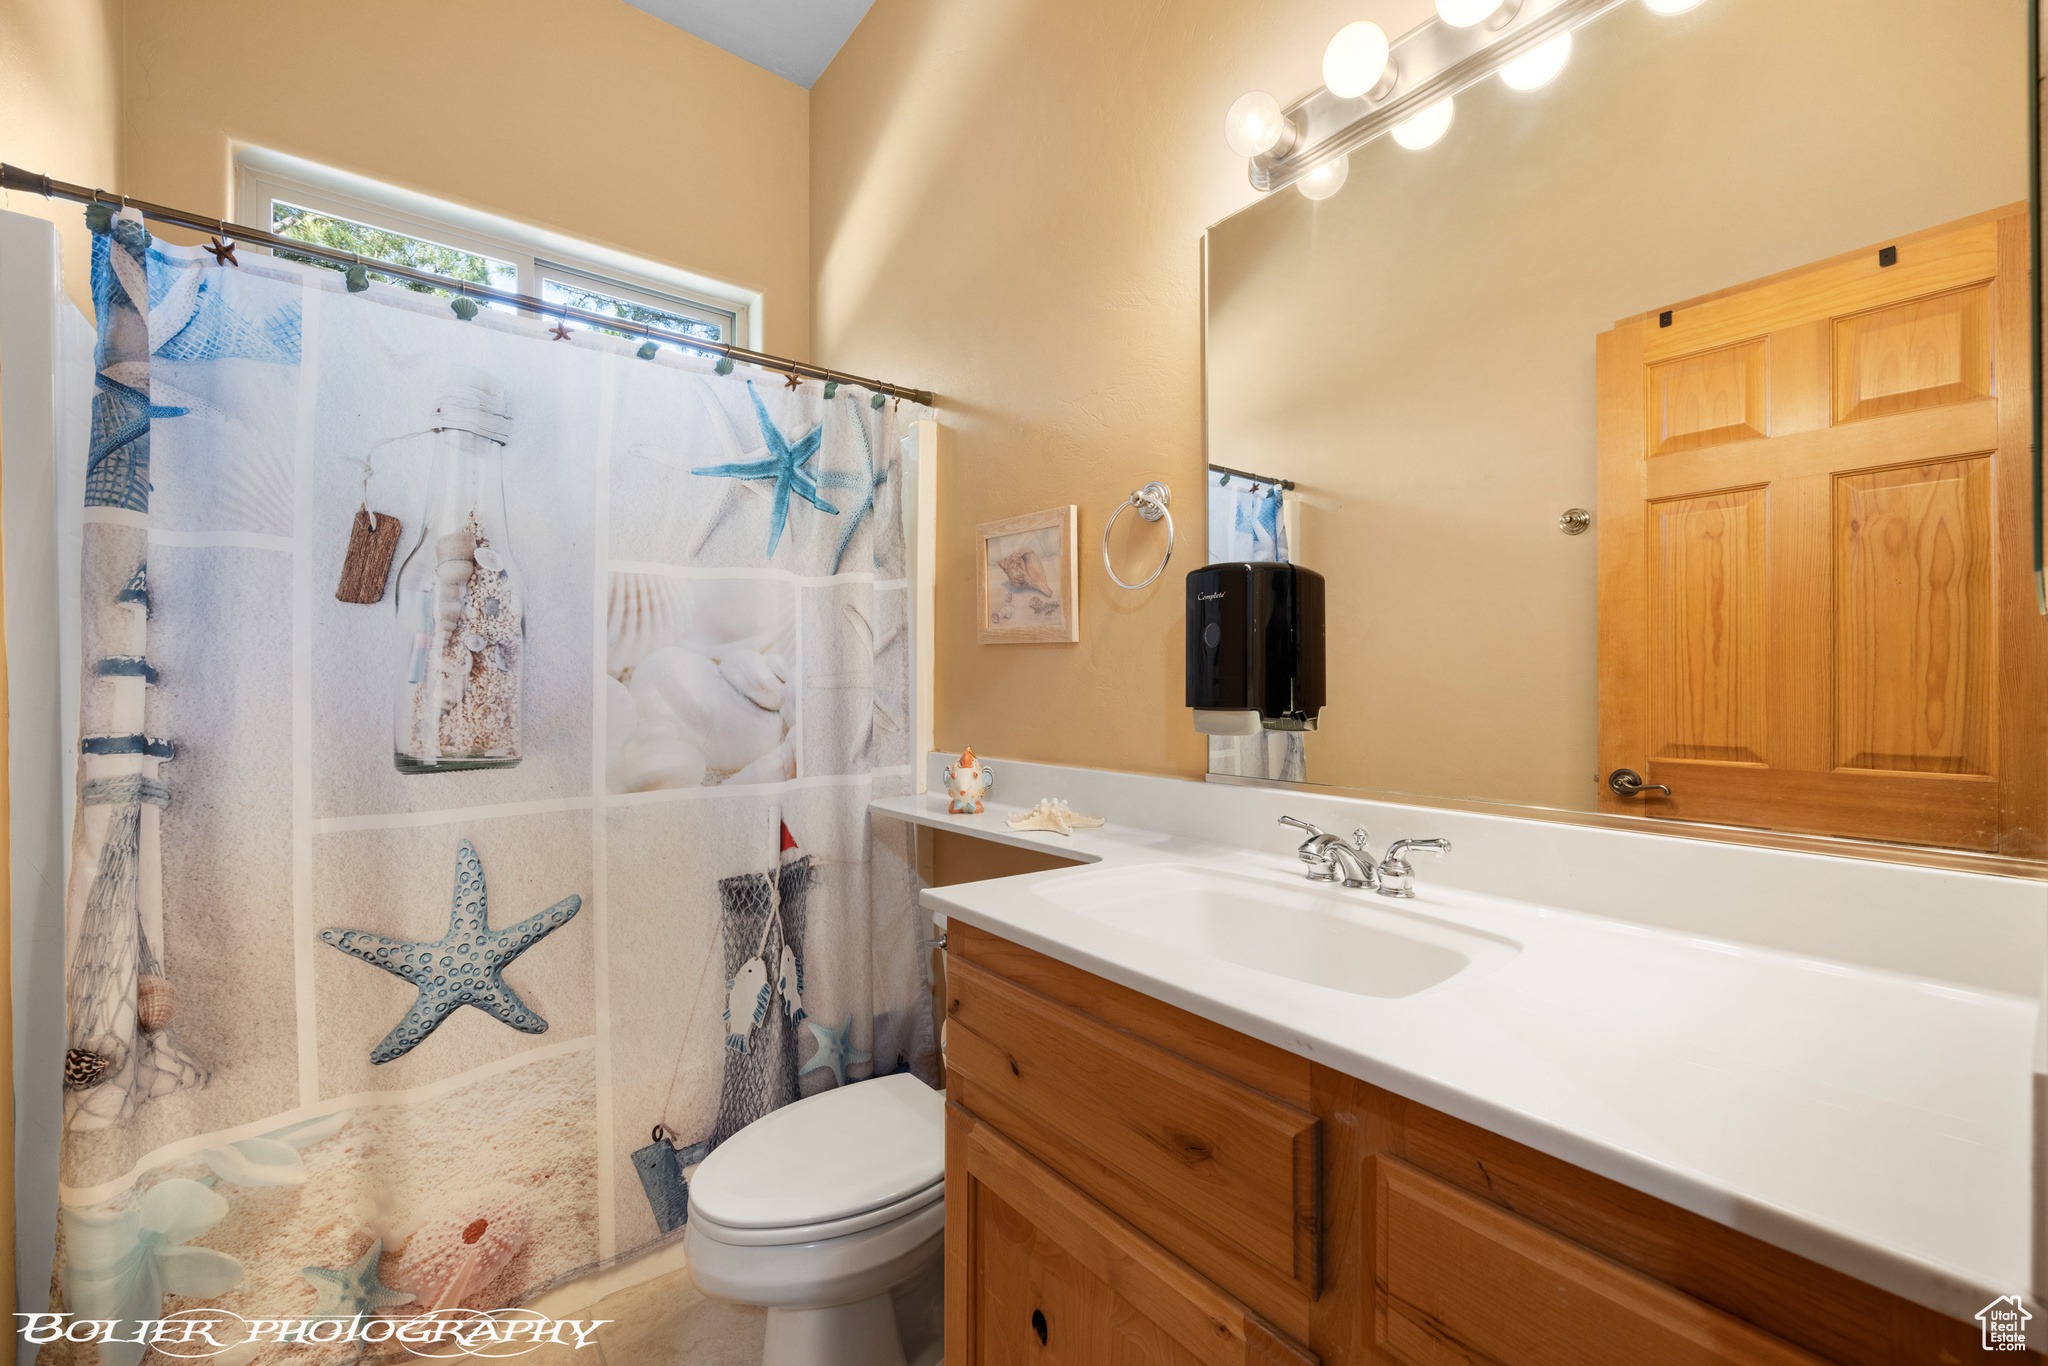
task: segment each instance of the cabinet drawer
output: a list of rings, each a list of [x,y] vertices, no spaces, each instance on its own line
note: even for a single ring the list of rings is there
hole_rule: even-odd
[[[956,1104],[947,1106],[947,1362],[962,1366],[1317,1366],[1316,1357]]]
[[[1319,1275],[1319,1122],[1315,1116],[1034,992],[962,958],[948,956],[948,1069],[956,1097],[1074,1183],[1214,1278],[1242,1291],[1248,1275],[1313,1301]]]
[[[1376,1163],[1375,1342],[1384,1354],[1412,1366],[1637,1366],[1820,1366],[1819,1360],[1769,1334],[1396,1161],[1382,1157]]]

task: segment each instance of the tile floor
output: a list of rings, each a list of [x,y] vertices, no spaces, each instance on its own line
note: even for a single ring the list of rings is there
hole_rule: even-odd
[[[761,1366],[767,1311],[706,1298],[696,1288],[686,1270],[679,1270],[617,1292],[569,1317],[613,1320],[598,1330],[594,1348],[548,1347],[520,1358],[533,1366]]]

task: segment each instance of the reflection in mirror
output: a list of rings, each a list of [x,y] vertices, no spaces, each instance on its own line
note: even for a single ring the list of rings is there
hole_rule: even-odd
[[[1315,733],[1211,743],[1211,771],[1450,799],[1926,845],[2039,859],[2048,851],[2048,654],[2031,584],[2026,7],[1999,0],[1838,3],[1708,0],[1675,16],[1629,2],[1578,30],[1563,70],[1532,91],[1489,79],[1455,95],[1455,114],[1433,139],[1384,137],[1350,152],[1347,184],[1326,199],[1282,189],[1211,229],[1207,245],[1207,401],[1210,461],[1294,481],[1290,558],[1325,575],[1329,600],[1329,702]],[[1210,473],[1213,564],[1246,493]],[[1572,507],[1593,510],[1592,534],[1565,535],[1559,518]]]
[[[1300,501],[1293,481],[1213,464],[1207,468],[1207,565],[1247,562],[1299,563]],[[1303,731],[1266,730],[1256,735],[1209,736],[1209,770],[1214,773],[1291,782],[1307,782]]]

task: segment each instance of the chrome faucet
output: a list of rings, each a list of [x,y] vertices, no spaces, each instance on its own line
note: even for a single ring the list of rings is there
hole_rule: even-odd
[[[1308,837],[1297,850],[1297,857],[1310,867],[1306,875],[1311,880],[1331,882],[1341,881],[1344,886],[1354,888],[1368,887],[1379,890],[1380,872],[1368,848],[1368,832],[1362,827],[1354,830],[1353,843],[1347,843],[1342,837],[1325,832],[1311,823],[1284,816],[1279,821],[1307,832]]]
[[[1340,882],[1347,888],[1370,888],[1380,895],[1398,898],[1414,898],[1413,869],[1405,857],[1409,851],[1419,849],[1448,854],[1452,846],[1446,838],[1394,840],[1381,860],[1375,861],[1368,847],[1368,833],[1363,827],[1354,830],[1352,842],[1326,832],[1311,823],[1283,815],[1279,822],[1306,832],[1307,837],[1297,850],[1297,857],[1309,867],[1306,876],[1313,881]]]
[[[1411,881],[1414,871],[1405,856],[1409,850],[1417,849],[1433,851],[1441,855],[1451,851],[1451,843],[1446,838],[1426,839],[1398,839],[1390,845],[1378,868],[1380,879],[1376,889],[1381,895],[1400,898],[1413,898],[1415,894]]]

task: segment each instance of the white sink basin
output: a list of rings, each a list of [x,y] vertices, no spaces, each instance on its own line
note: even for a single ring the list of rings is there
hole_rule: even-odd
[[[1308,984],[1380,999],[1407,997],[1510,960],[1520,949],[1510,940],[1456,926],[1364,889],[1347,889],[1192,866],[1176,866],[1070,874],[1037,886],[1037,895],[1073,913],[1161,945]]]

